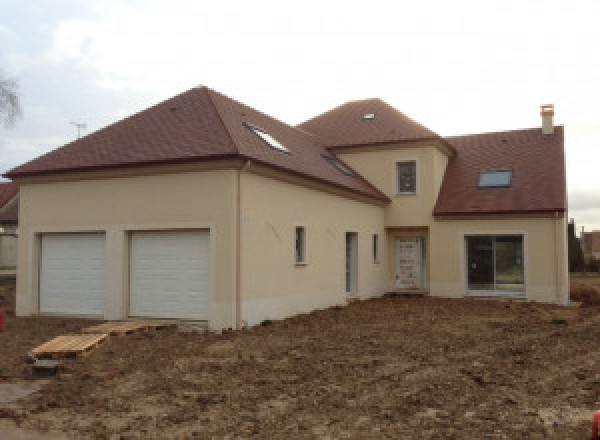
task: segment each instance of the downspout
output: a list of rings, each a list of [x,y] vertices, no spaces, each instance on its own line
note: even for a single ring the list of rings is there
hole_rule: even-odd
[[[241,174],[247,170],[250,166],[251,163],[248,159],[237,174],[237,210],[236,233],[236,278],[235,321],[236,330],[242,329],[242,318],[241,295],[241,276],[242,272],[241,267],[242,262],[241,253],[242,249],[241,242],[242,221],[241,200]]]

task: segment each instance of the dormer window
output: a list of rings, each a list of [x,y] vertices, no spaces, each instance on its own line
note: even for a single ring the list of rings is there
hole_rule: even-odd
[[[511,187],[512,181],[512,170],[494,170],[490,171],[484,171],[480,172],[479,179],[478,188],[506,188]]]
[[[265,142],[268,146],[277,151],[282,152],[287,154],[291,154],[290,150],[287,148],[265,130],[257,126],[244,122],[243,125],[255,134]]]

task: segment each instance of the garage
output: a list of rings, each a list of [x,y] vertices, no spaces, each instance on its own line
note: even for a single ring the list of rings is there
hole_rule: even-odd
[[[209,320],[209,290],[210,242],[208,230],[179,231],[136,231],[131,233],[130,248],[130,290],[129,313],[130,317],[145,317],[173,319]]]
[[[104,316],[105,280],[105,234],[93,233],[70,233],[68,234],[45,234],[41,236],[40,273],[39,287],[40,312],[70,315],[83,315]]]

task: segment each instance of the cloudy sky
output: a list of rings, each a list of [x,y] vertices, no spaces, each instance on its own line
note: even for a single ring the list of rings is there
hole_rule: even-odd
[[[6,76],[18,79],[25,117],[13,128],[0,127],[0,173],[74,139],[78,134],[73,122],[88,124],[84,135],[201,83],[293,125],[349,100],[379,97],[441,135],[460,134],[540,126],[539,104],[554,103],[556,124],[565,124],[570,217],[587,230],[600,228],[600,0],[510,0],[330,1],[297,1],[101,0],[0,0],[0,68]]]

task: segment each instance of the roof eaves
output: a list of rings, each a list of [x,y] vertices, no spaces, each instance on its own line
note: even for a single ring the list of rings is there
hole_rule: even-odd
[[[179,164],[189,162],[215,161],[218,160],[234,159],[241,156],[237,153],[227,153],[223,154],[208,156],[201,156],[172,159],[165,159],[119,163],[102,165],[68,167],[41,171],[35,170],[15,173],[11,170],[2,177],[11,178],[29,177],[33,176],[52,175],[77,172],[81,172],[98,171],[110,169],[133,168],[140,168],[149,166],[162,165]]]
[[[353,144],[334,144],[325,146],[326,149],[333,152],[372,146],[383,146],[397,144],[407,144],[421,142],[431,142],[429,141],[439,142],[441,147],[440,149],[449,157],[456,155],[456,150],[445,138],[439,137],[424,137],[422,138],[415,138],[395,140],[389,140],[377,142],[364,142]]]
[[[528,210],[529,209],[517,210],[496,210],[474,211],[440,211],[434,210],[433,215],[436,217],[470,217],[496,215],[511,215],[540,214],[563,213],[567,211],[564,207],[557,207],[553,208],[549,208]]]
[[[340,183],[333,182],[333,181],[299,171],[294,170],[274,164],[270,162],[242,155],[240,155],[241,158],[261,165],[267,167],[303,178],[315,181],[363,196],[375,200],[388,204],[392,201],[388,197],[375,187],[368,182],[369,186],[375,191],[377,195],[367,193]],[[360,176],[358,172],[356,176]]]

